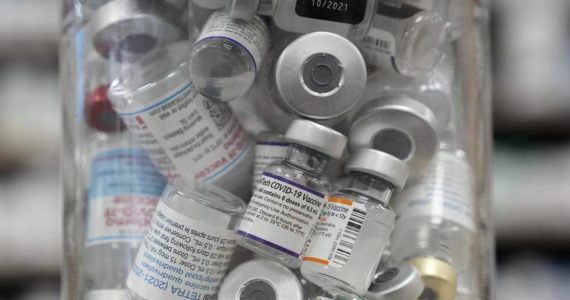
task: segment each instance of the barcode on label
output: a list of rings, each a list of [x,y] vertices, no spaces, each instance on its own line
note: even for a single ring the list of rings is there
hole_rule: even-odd
[[[347,263],[349,258],[356,243],[359,234],[364,222],[366,215],[366,211],[354,207],[350,216],[347,224],[345,228],[338,246],[333,257],[332,263],[338,265],[343,266]]]
[[[391,45],[390,41],[383,39],[376,38],[368,36],[363,39],[363,43],[374,46],[374,47],[382,49],[390,50],[391,46]]]

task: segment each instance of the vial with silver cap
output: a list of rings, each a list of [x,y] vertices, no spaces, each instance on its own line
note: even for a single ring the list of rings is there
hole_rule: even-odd
[[[332,32],[347,37],[357,37],[365,35],[371,23],[377,0],[365,0],[349,1],[345,0],[333,1],[298,0],[230,0],[228,4],[228,11],[233,18],[245,19],[249,19],[256,14],[272,16],[273,21],[277,27],[283,30],[298,33],[307,33],[319,31],[323,31]]]
[[[364,297],[369,300],[397,300],[418,299],[424,291],[424,284],[419,272],[414,266],[408,263],[403,263],[396,267],[391,267],[381,270],[380,273],[376,274],[375,279]]]
[[[394,191],[399,190],[404,186],[408,175],[408,167],[402,160],[385,153],[370,149],[361,149],[352,154],[347,162],[345,170],[351,177],[349,185],[330,195],[315,227],[301,266],[301,273],[308,280],[328,291],[343,292],[362,296],[366,293],[371,283],[394,226],[394,214],[388,204]]]
[[[345,38],[336,34],[327,32],[315,32],[299,37],[285,48],[277,60],[274,67],[274,82],[280,103],[290,111],[297,115],[317,121],[331,121],[338,120],[358,104],[364,92],[367,77],[365,61],[355,45]]]
[[[270,35],[269,30],[264,20],[257,16],[248,21],[234,20],[224,11],[216,11],[210,17],[200,34],[192,49],[191,55],[190,70],[193,81],[199,91],[204,95],[211,98],[226,101],[233,100],[245,94],[251,87],[255,80],[256,74],[270,46]]]
[[[218,298],[226,300],[279,300],[283,299],[290,300],[304,300],[303,288],[297,277],[291,270],[276,262],[265,259],[256,259],[244,263],[233,270],[225,277],[220,287]]]
[[[191,299],[214,299],[231,259],[237,244],[237,236],[234,231],[235,225],[245,210],[245,203],[239,198],[224,190],[208,185],[189,183],[179,180],[167,186],[158,204],[144,241],[139,250],[126,282],[130,300],[153,300],[158,299],[171,300],[184,298]]]
[[[165,1],[125,0],[112,0],[96,10],[91,17],[88,24],[89,35],[96,50],[104,57],[116,62],[131,62],[139,59],[153,50],[182,39],[186,31],[181,12]]]
[[[341,157],[347,142],[347,138],[341,134],[329,128],[310,121],[298,119],[291,123],[285,135],[290,144],[285,160],[271,165],[263,172],[259,181],[255,186],[253,194],[246,213],[242,219],[237,231],[243,238],[239,243],[244,247],[280,262],[288,267],[295,268],[299,267],[301,263],[301,256],[330,190],[330,184],[323,174],[329,160]]]
[[[359,44],[368,64],[386,72],[399,74],[407,76],[415,76],[427,73],[432,70],[443,54],[447,30],[446,23],[437,13],[430,11],[424,11],[407,4],[397,7],[379,1],[372,27]]]
[[[239,196],[244,196],[251,192],[249,176],[237,176],[250,173],[253,157],[253,141],[243,129],[227,104],[207,98],[200,94],[191,82],[188,67],[189,50],[190,46],[188,42],[180,42],[158,50],[134,64],[122,66],[123,70],[111,85],[108,93],[113,105],[127,126],[164,176],[171,181],[176,178],[182,177],[189,181],[203,182],[224,188]]]
[[[422,175],[429,166],[438,149],[440,135],[442,131],[440,122],[435,115],[426,105],[405,96],[401,95],[380,98],[372,101],[363,107],[353,122],[349,131],[350,145],[351,150],[362,148],[372,148],[389,154],[407,163],[410,169],[410,179]]]

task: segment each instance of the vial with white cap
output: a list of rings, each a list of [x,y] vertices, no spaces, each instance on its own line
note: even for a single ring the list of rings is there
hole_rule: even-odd
[[[236,223],[245,210],[245,204],[242,200],[226,191],[209,185],[193,184],[181,180],[168,185],[159,202],[143,243],[140,248],[126,282],[129,298],[133,300],[150,300],[161,299],[165,300],[186,299],[215,299],[219,287],[228,267],[237,244],[237,236],[234,231]]]
[[[331,32],[348,37],[355,37],[364,36],[370,25],[376,4],[377,0],[361,0],[351,1],[345,0],[327,1],[305,0],[230,0],[228,4],[228,10],[232,18],[244,19],[245,20],[249,19],[256,14],[272,16],[273,21],[277,27],[283,30],[298,33],[309,33],[319,31],[324,31]]]
[[[88,24],[89,35],[96,50],[104,57],[116,62],[133,62],[154,50],[184,38],[186,29],[180,11],[168,3],[160,1],[126,0],[112,0],[96,10],[91,17]]]
[[[362,108],[353,122],[349,131],[350,147],[353,151],[360,148],[370,148],[385,152],[402,160],[407,163],[410,169],[410,178],[420,176],[429,166],[438,149],[440,135],[442,131],[441,124],[434,113],[424,104],[405,96],[389,96],[373,100]]]
[[[300,37],[295,40],[284,49],[277,60],[274,67],[274,82],[279,99],[282,105],[295,114],[312,120],[321,121],[339,119],[358,104],[365,90],[367,74],[365,62],[357,47],[347,39],[337,34],[326,32],[314,32]]]
[[[403,263],[398,266],[386,268],[377,273],[373,282],[369,289],[365,295],[365,298],[369,300],[397,300],[418,299],[424,290],[424,284],[420,274],[414,266],[408,263]]]
[[[279,300],[283,299],[290,300],[304,300],[303,288],[297,277],[291,270],[276,262],[265,259],[256,259],[244,263],[233,270],[225,277],[219,290],[218,299],[231,300]]]
[[[123,70],[111,85],[108,93],[113,105],[131,132],[164,176],[171,181],[181,177],[187,180],[208,183],[228,190],[239,196],[245,196],[250,192],[251,176],[238,176],[250,173],[253,157],[253,141],[243,129],[227,104],[207,98],[199,93],[190,79],[188,64],[190,46],[188,42],[180,42],[158,50],[134,64],[122,66]]]
[[[212,14],[202,30],[192,49],[191,55],[190,70],[193,81],[200,92],[207,97],[224,101],[233,100],[245,94],[251,87],[255,80],[257,72],[270,46],[270,35],[269,30],[264,20],[257,16],[248,21],[234,20],[224,11],[217,11]]]
[[[285,160],[271,165],[263,172],[259,181],[256,185],[246,213],[243,217],[237,231],[243,238],[239,243],[244,247],[278,261],[289,267],[296,268],[301,264],[301,256],[315,224],[326,201],[327,195],[330,190],[330,184],[323,174],[329,160],[340,158],[346,145],[347,137],[329,128],[310,121],[298,119],[291,123],[285,135],[290,144]]]
[[[424,11],[409,5],[404,4],[400,8],[385,4],[379,1],[377,11],[371,28],[359,44],[368,64],[380,69],[384,72],[400,74],[407,76],[415,76],[427,73],[432,70],[442,56],[447,29],[444,21],[437,13],[430,11]]]
[[[408,175],[408,167],[402,160],[385,153],[370,149],[361,149],[351,155],[344,170],[352,177],[348,186],[330,195],[315,227],[301,266],[301,274],[308,280],[328,291],[345,292],[349,294],[364,295],[370,286],[384,250],[389,241],[390,235],[394,226],[394,214],[388,204],[394,191],[399,190],[404,186]]]

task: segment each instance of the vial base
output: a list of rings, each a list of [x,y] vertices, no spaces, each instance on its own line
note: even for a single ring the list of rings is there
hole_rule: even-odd
[[[283,253],[266,245],[262,244],[258,242],[244,237],[237,244],[241,246],[261,255],[266,258],[276,261],[290,268],[299,268],[301,264],[301,260],[299,259]]]

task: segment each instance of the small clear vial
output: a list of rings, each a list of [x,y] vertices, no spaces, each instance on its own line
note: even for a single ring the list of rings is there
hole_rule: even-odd
[[[384,250],[389,241],[390,235],[394,227],[394,214],[388,204],[393,193],[403,187],[407,179],[408,173],[408,167],[404,162],[388,154],[373,149],[361,149],[351,155],[346,166],[346,171],[351,177],[349,185],[341,190],[334,192],[330,195],[315,227],[301,266],[301,274],[308,280],[328,291],[342,292],[363,296],[367,291],[372,281]]]
[[[300,282],[294,273],[289,269],[274,261],[263,259],[256,259],[244,263],[234,269],[225,277],[218,295],[218,299],[231,300],[304,300],[303,288]]]
[[[280,162],[286,158],[289,143],[282,134],[270,132],[262,132],[256,137],[256,142],[254,164],[254,176],[253,180],[254,184],[258,182],[263,171],[271,164],[275,162]]]
[[[177,178],[183,178],[190,182],[201,182],[221,187],[239,196],[248,195],[251,191],[251,176],[240,176],[244,174],[250,174],[253,163],[253,141],[242,127],[227,104],[205,97],[198,92],[190,78],[188,64],[190,46],[188,42],[180,42],[160,49],[134,64],[124,65],[110,86],[108,94],[114,108],[119,114],[129,130],[148,154],[162,174],[171,182]]]
[[[263,172],[260,180],[256,185],[246,213],[242,219],[237,232],[244,238],[239,242],[242,246],[267,257],[276,260],[289,267],[296,268],[300,266],[301,256],[330,190],[330,184],[323,174],[329,160],[341,157],[347,142],[347,138],[341,134],[329,128],[310,121],[298,119],[291,123],[285,135],[290,144],[285,160],[271,165]]]
[[[225,11],[216,11],[210,17],[200,34],[192,49],[190,67],[192,79],[198,90],[204,95],[211,98],[226,101],[233,100],[245,94],[251,87],[255,80],[256,74],[270,46],[270,37],[269,28],[261,18],[257,16],[248,21],[232,20]]]
[[[447,29],[446,24],[437,13],[430,11],[424,11],[410,5],[405,4],[400,7],[396,7],[379,2],[372,27],[359,44],[368,64],[389,73],[394,73],[409,76],[416,76],[425,74],[432,70],[443,54]]]
[[[216,299],[216,294],[234,252],[238,240],[234,230],[235,225],[245,210],[245,203],[234,195],[213,186],[198,184],[188,184],[181,180],[172,185],[168,185],[157,206],[155,213],[127,280],[128,294],[131,300],[177,299],[182,298],[211,300]]]
[[[319,31],[325,31],[335,33],[347,37],[360,37],[364,36],[369,27],[373,17],[376,0],[365,0],[349,1],[345,0],[337,1],[295,0],[230,0],[228,4],[228,11],[233,18],[243,19],[247,20],[256,14],[272,16],[274,24],[282,30],[304,34]]]

